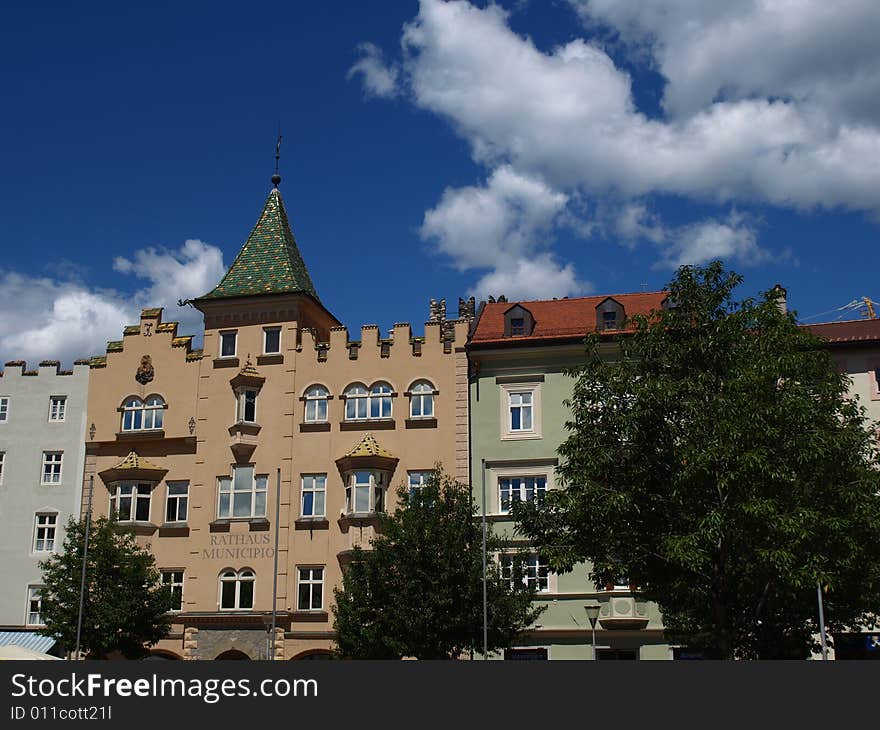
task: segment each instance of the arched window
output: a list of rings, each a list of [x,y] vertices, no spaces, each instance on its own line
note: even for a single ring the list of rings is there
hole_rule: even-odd
[[[305,391],[305,407],[304,422],[323,422],[327,420],[328,414],[328,401],[329,391],[324,387],[320,385],[313,385]]]
[[[163,422],[165,403],[161,396],[151,395],[144,401],[134,395],[125,401],[123,406],[122,431],[157,430],[163,428]]]
[[[231,569],[224,570],[220,575],[220,610],[235,610],[252,609],[254,604],[254,596],[255,574],[253,570],[246,568],[237,572]]]
[[[365,386],[359,383],[356,383],[349,386],[344,393],[345,401],[345,420],[365,420],[368,416],[368,392]]]
[[[434,387],[429,381],[418,381],[410,388],[410,418],[432,418],[434,415]]]
[[[392,390],[390,385],[384,382],[380,382],[373,385],[370,390],[370,419],[390,418],[392,414],[391,396]]]

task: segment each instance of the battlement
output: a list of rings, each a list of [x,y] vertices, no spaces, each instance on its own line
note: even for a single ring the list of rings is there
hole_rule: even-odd
[[[54,360],[44,360],[40,362],[37,369],[28,369],[26,360],[13,360],[5,362],[5,369],[0,372],[0,377],[37,377],[42,375],[54,377],[61,376],[70,376],[87,367],[89,361],[80,359],[75,361],[73,370],[62,369],[60,361]]]
[[[107,366],[107,354],[124,352],[125,340],[132,337],[150,337],[160,334],[169,334],[171,347],[185,349],[185,362],[194,362],[200,360],[203,356],[203,349],[194,350],[192,346],[194,335],[178,335],[179,323],[175,321],[167,322],[162,321],[163,308],[142,308],[139,324],[124,326],[123,331],[123,340],[108,341],[106,347],[106,354],[92,357],[85,361],[76,361],[86,363],[92,368],[101,368]]]
[[[430,321],[425,323],[425,336],[413,336],[410,322],[396,322],[387,337],[383,337],[377,324],[362,325],[359,339],[352,339],[346,326],[331,327],[328,341],[320,341],[316,330],[309,328],[300,329],[300,350],[305,353],[314,350],[318,362],[326,362],[332,358],[351,360],[409,357],[420,357],[432,353],[451,354],[456,347],[463,347],[466,341],[470,321],[465,319],[454,320]]]

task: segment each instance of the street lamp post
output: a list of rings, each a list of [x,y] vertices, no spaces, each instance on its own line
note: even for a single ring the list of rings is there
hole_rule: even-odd
[[[596,643],[596,625],[601,607],[597,604],[595,605],[587,605],[585,608],[588,619],[590,623],[592,634],[592,659],[597,660]]]

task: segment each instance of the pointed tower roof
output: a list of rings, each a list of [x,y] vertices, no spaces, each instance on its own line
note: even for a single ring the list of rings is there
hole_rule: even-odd
[[[393,471],[399,459],[379,445],[372,433],[367,433],[360,439],[358,443],[343,456],[337,459],[336,463],[341,473],[354,468],[363,468],[376,467]]]
[[[216,288],[199,299],[206,300],[268,294],[306,293],[318,300],[316,292],[294,238],[280,192],[276,187],[270,192],[258,221],[232,264]]]

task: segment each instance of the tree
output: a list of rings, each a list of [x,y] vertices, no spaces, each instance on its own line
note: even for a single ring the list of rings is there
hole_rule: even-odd
[[[170,623],[167,613],[172,607],[170,588],[162,586],[152,553],[136,545],[133,533],[123,532],[114,520],[101,517],[90,526],[81,640],[81,647],[91,658],[103,658],[111,652],[118,651],[128,658],[140,658],[148,654],[148,648],[167,635]],[[75,648],[80,593],[85,520],[77,521],[71,517],[66,526],[66,535],[62,552],[40,563],[43,579],[41,615],[45,623],[42,633],[57,638],[61,644],[71,649]]]
[[[399,506],[392,515],[378,514],[378,529],[370,550],[354,549],[352,558],[344,573],[342,588],[335,588],[334,622],[338,652],[347,658],[397,659],[405,656],[423,659],[453,659],[471,651],[483,651],[483,586],[482,527],[475,517],[475,506],[468,488],[438,470],[422,488],[410,492],[403,486],[398,489]],[[504,546],[499,538],[490,535],[487,541],[489,554],[487,577],[488,619],[488,645],[490,652],[510,646],[518,634],[536,619],[542,609],[531,604],[536,592],[517,578],[503,577],[491,554]]]
[[[817,581],[827,588],[825,606],[828,631],[842,631],[872,624],[880,603],[880,508],[876,434],[859,405],[848,397],[848,376],[839,372],[824,343],[797,325],[793,314],[781,311],[773,291],[736,303],[732,293],[742,279],[715,262],[704,268],[682,267],[670,285],[666,308],[650,317],[633,317],[634,333],[616,338],[620,356],[612,360],[597,334],[587,338],[586,362],[570,374],[576,377],[570,407],[569,435],[559,449],[563,488],[548,495],[542,508],[520,503],[513,513],[556,570],[570,569],[577,560],[592,561],[591,577],[600,585],[622,573],[660,607],[669,636],[724,658],[806,657],[818,632]]]

